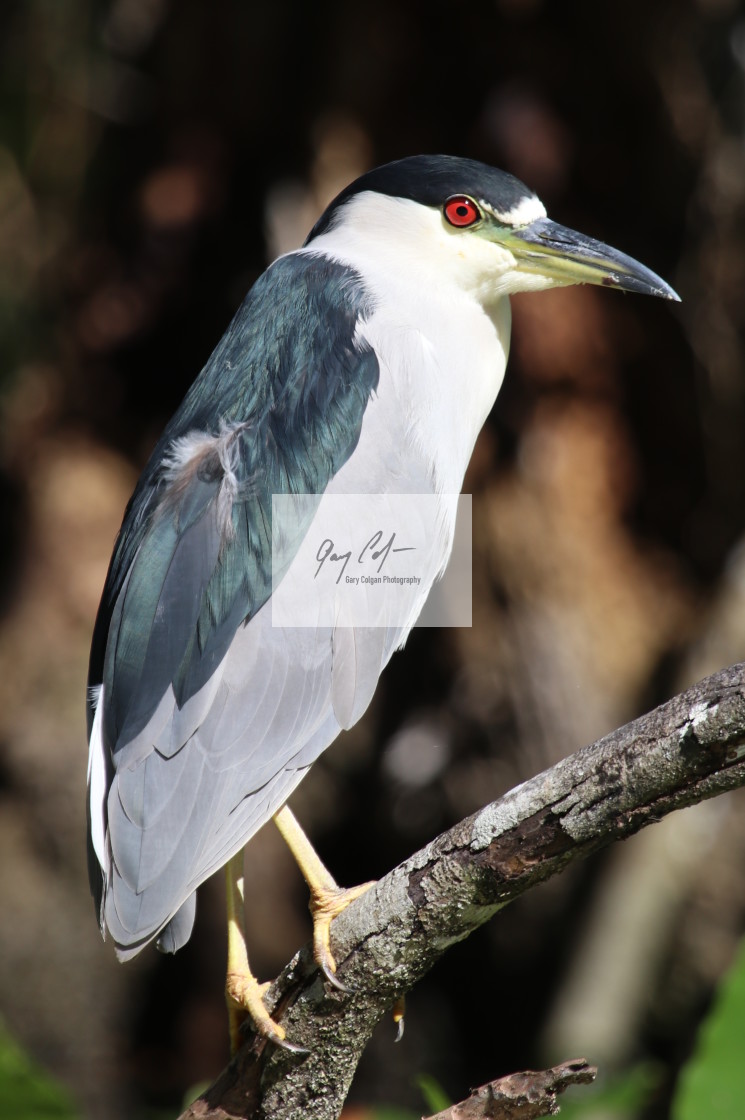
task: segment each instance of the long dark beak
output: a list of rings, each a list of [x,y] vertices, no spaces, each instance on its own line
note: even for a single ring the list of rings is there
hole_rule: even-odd
[[[547,276],[561,284],[588,284],[604,285],[680,302],[678,294],[657,275],[632,258],[601,242],[541,217],[526,227],[514,229],[503,242],[516,258],[518,270]]]

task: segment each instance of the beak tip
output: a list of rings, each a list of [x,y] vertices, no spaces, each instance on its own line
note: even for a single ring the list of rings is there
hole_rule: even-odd
[[[674,302],[681,302],[681,298],[671,286],[658,275],[632,261],[635,271],[627,270],[619,271],[614,278],[619,282],[619,286],[629,290]]]
[[[640,285],[629,283],[629,278],[622,275],[604,276],[600,282],[601,285],[664,299],[671,302],[682,302],[680,295],[670,286],[657,277],[657,284],[647,282]]]

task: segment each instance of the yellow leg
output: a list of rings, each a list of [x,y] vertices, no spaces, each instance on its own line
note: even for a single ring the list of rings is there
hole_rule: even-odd
[[[340,888],[318,856],[291,810],[285,805],[273,818],[297,863],[310,889],[310,909],[313,920],[314,958],[328,980],[337,987],[343,987],[335,977],[336,965],[330,946],[330,923],[353,901],[374,885],[374,880],[349,889]]]
[[[226,864],[226,880],[228,935],[228,958],[226,984],[226,1001],[228,1007],[231,1053],[236,1053],[240,1043],[240,1028],[247,1016],[251,1018],[258,1032],[275,1043],[287,1047],[284,1029],[271,1018],[264,1005],[262,997],[269,985],[259,983],[250,970],[247,954],[245,931],[243,849]]]

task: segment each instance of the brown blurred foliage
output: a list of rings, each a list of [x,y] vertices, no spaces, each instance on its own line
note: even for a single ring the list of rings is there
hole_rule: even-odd
[[[462,153],[506,168],[537,189],[553,217],[622,248],[665,276],[684,296],[680,308],[597,290],[566,290],[514,299],[513,351],[505,388],[476,449],[466,485],[474,496],[474,625],[470,631],[417,632],[389,669],[366,719],[317,764],[293,802],[340,880],[351,884],[381,873],[450,822],[698,676],[745,654],[745,74],[745,19],[736,0],[662,0],[657,4],[499,0],[479,6],[417,0],[257,4],[235,0],[5,0],[0,13],[0,575],[0,1005],[10,1027],[33,1053],[71,1086],[85,1114],[106,1120],[175,1106],[188,1085],[216,1074],[225,1056],[221,882],[204,886],[194,940],[173,960],[149,951],[125,969],[99,941],[84,869],[85,738],[82,706],[88,641],[113,539],[134,479],[160,429],[219,338],[241,296],[272,256],[299,243],[332,193],[371,164],[419,151]],[[418,1105],[413,1074],[434,1073],[454,1099],[499,1074],[582,1052],[611,1069],[653,1057],[663,1072],[650,1115],[663,1116],[675,1073],[744,922],[742,800],[733,797],[685,814],[516,904],[463,946],[410,998],[405,1041],[393,1048],[393,1024],[382,1024],[353,1087],[353,1100]],[[277,836],[266,828],[250,846],[247,863],[252,955],[260,974],[275,972],[309,934],[302,885]]]

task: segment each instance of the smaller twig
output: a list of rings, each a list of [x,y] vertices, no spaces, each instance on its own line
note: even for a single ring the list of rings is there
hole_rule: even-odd
[[[470,1097],[426,1119],[429,1120],[536,1120],[540,1117],[556,1115],[559,1111],[557,1096],[570,1086],[591,1083],[596,1077],[597,1069],[588,1065],[586,1060],[578,1059],[565,1062],[547,1070],[536,1072],[528,1071],[511,1074],[484,1085],[473,1091]]]

